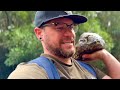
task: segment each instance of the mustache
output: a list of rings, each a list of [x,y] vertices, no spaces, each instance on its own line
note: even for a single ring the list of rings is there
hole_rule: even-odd
[[[61,43],[68,42],[75,43],[75,38],[63,38],[61,41]]]

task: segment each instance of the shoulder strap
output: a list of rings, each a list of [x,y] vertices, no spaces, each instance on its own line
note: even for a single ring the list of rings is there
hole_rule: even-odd
[[[86,69],[93,75],[96,77],[97,77],[95,70],[88,64],[84,62],[79,61],[77,60],[78,63]]]
[[[52,62],[52,61],[47,58],[43,56],[41,56],[38,58],[30,61],[29,63],[37,63],[37,64],[45,69],[48,75],[49,79],[60,79],[60,77],[58,73],[57,69],[53,63]],[[80,61],[77,61],[78,63],[86,69],[92,74],[96,77],[97,77],[95,70],[88,64]]]
[[[49,79],[60,79],[60,77],[57,70],[55,66],[52,62],[52,61],[47,58],[43,56],[41,56],[38,58],[30,61],[29,63],[37,63],[37,64],[45,69],[48,75]]]

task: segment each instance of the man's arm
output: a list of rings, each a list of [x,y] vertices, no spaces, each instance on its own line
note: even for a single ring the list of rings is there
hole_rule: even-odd
[[[89,59],[94,60],[99,59],[103,61],[108,71],[108,74],[110,75],[106,75],[102,78],[105,79],[110,79],[111,78],[116,79],[120,79],[120,62],[111,54],[106,50],[104,49],[99,51],[98,51],[92,54],[89,54],[83,55],[83,58],[91,58]]]

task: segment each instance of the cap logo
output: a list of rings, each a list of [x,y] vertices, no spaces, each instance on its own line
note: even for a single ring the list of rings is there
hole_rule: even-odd
[[[66,12],[68,15],[72,15],[72,11],[63,11]]]

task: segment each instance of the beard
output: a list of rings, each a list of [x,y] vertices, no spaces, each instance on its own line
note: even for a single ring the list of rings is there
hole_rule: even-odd
[[[66,50],[61,47],[62,41],[58,47],[56,47],[58,46],[53,43],[49,41],[51,40],[47,39],[45,42],[45,45],[47,46],[45,46],[48,51],[56,56],[58,56],[60,58],[68,58],[72,57],[75,53],[75,49],[73,50]]]
[[[61,58],[69,58],[73,56],[74,52],[75,51],[66,51],[61,48],[57,48],[50,46],[49,46],[48,50],[53,54]]]

